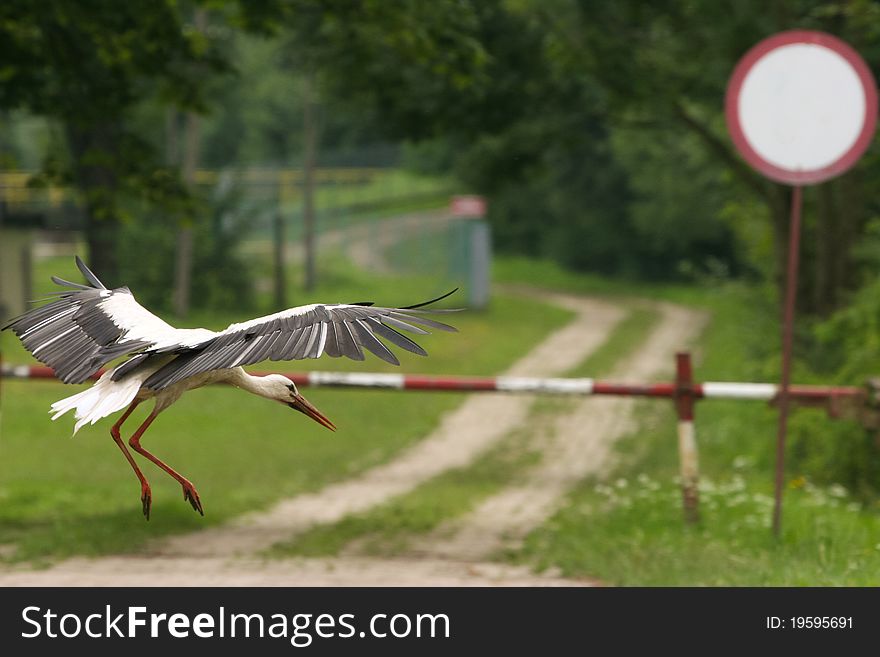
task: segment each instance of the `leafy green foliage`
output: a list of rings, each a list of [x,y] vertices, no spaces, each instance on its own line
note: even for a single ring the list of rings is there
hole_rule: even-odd
[[[175,173],[162,166],[148,140],[131,128],[130,119],[134,106],[152,97],[193,108],[203,108],[200,82],[208,71],[221,71],[225,64],[211,41],[197,31],[187,29],[181,6],[171,0],[156,2],[137,0],[120,4],[100,0],[72,3],[52,0],[37,4],[12,0],[0,5],[0,58],[3,62],[0,108],[25,109],[58,122],[68,147],[66,154],[45,166],[43,171],[57,182],[77,185],[86,209],[86,229],[92,262],[111,282],[118,282],[119,266],[116,251],[125,198],[138,198],[157,203],[165,209],[187,207],[187,192]]]

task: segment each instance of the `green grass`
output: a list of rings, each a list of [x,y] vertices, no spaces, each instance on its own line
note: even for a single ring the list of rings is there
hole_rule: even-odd
[[[452,181],[443,177],[422,175],[402,169],[385,169],[370,175],[368,179],[346,182],[321,184],[316,188],[314,201],[316,210],[320,212],[367,205],[393,206],[397,203],[413,196],[440,193],[451,186]],[[293,188],[284,199],[290,204],[284,209],[291,212],[298,212],[301,208],[301,189]]]
[[[555,566],[566,576],[592,576],[614,585],[661,586],[877,586],[880,582],[880,518],[851,499],[841,486],[818,487],[802,476],[791,477],[785,495],[782,538],[775,540],[769,529],[773,502],[769,471],[756,471],[753,461],[744,455],[722,471],[704,467],[700,487],[701,521],[695,526],[684,525],[680,490],[664,458],[657,466],[646,455],[650,448],[602,481],[586,482],[571,495],[565,508],[527,539],[524,549],[507,555],[512,561],[530,564],[538,570]],[[675,456],[675,424],[668,410],[642,407],[642,430],[626,439],[632,451],[634,443],[666,446],[663,452]],[[709,453],[706,436],[711,433],[710,418],[699,418],[698,438],[703,455]],[[757,424],[747,428],[765,433],[770,448],[771,426]]]
[[[280,498],[315,489],[382,462],[432,429],[443,413],[459,404],[463,395],[306,389],[306,395],[336,423],[340,431],[332,433],[281,406],[225,387],[200,389],[185,396],[154,423],[143,444],[196,483],[205,506],[206,518],[198,517],[183,500],[178,485],[148,463],[143,467],[154,488],[153,517],[148,524],[140,515],[138,482],[109,436],[110,419],[84,429],[71,440],[72,420],[69,416],[52,423],[47,414],[50,403],[83,388],[50,382],[3,381],[3,412],[0,439],[0,544],[9,559],[38,560],[76,554],[90,555],[137,551],[148,539],[219,523],[244,512],[265,507]],[[488,374],[502,370],[551,331],[566,323],[571,314],[555,307],[510,295],[497,295],[488,311],[459,313],[451,320],[461,333],[424,336],[420,341],[430,353],[429,359],[402,353],[400,370],[370,356],[364,364],[333,358],[292,364],[265,363],[251,369],[299,371],[306,369]],[[390,303],[408,303],[425,298],[425,280],[372,277],[341,266],[328,273],[314,298],[350,301],[371,298]],[[74,279],[68,258],[39,262],[34,280],[42,287],[47,270]],[[13,336],[4,331],[1,344],[6,362],[32,362]],[[194,316],[186,324],[222,327],[243,316],[232,313]],[[140,408],[125,427],[130,432],[149,410]]]
[[[776,427],[776,411],[761,402],[703,401],[696,408],[696,426],[701,468],[701,522],[694,527],[683,524],[680,489],[676,483],[678,467],[675,416],[670,406],[659,401],[642,401],[638,407],[639,429],[618,443],[619,464],[603,478],[586,481],[571,494],[565,507],[541,528],[532,533],[521,550],[505,555],[508,559],[540,569],[555,567],[565,575],[594,577],[616,585],[880,585],[880,505],[861,506],[841,485],[816,486],[820,472],[788,471],[781,538],[775,541],[769,530]],[[713,317],[696,350],[697,380],[775,380],[776,360],[770,356],[778,344],[773,313],[753,291],[735,284],[718,284],[703,289],[611,282],[603,293],[618,298],[636,296],[670,299],[708,310]],[[517,260],[500,262],[495,271],[508,282],[551,281],[561,289],[603,294],[601,279],[575,276],[542,263]],[[796,409],[793,426],[807,426],[817,440],[834,438],[832,421],[820,410]]]
[[[658,313],[649,307],[634,305],[629,310],[627,315],[623,318],[600,348],[595,351],[578,364],[565,373],[567,377],[592,377],[607,376],[619,362],[641,343],[648,338],[658,319]]]
[[[501,443],[469,465],[438,475],[410,492],[374,509],[347,517],[335,523],[315,527],[289,541],[274,546],[270,552],[271,556],[331,556],[355,542],[361,551],[373,555],[393,555],[405,552],[412,537],[430,532],[443,522],[463,516],[484,499],[514,482],[541,458],[533,437],[547,424],[547,418],[550,414],[567,412],[575,402],[569,398],[537,398],[532,404],[525,424],[503,439]],[[565,376],[597,376],[607,374],[611,368],[646,338],[657,319],[657,314],[648,308],[634,306],[599,348],[567,372]]]
[[[320,232],[346,228],[353,224],[377,220],[411,212],[445,207],[448,203],[453,183],[447,178],[421,175],[401,169],[388,169],[374,174],[367,180],[344,183],[319,185],[315,192],[316,231]],[[285,196],[283,204],[284,215],[291,218],[288,224],[288,241],[300,240],[303,234],[301,189],[295,188]],[[257,232],[269,236],[269,227],[264,227]]]

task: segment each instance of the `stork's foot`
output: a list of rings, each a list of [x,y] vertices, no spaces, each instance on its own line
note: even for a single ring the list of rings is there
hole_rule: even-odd
[[[183,484],[183,490],[184,500],[189,502],[193,508],[195,510],[200,513],[200,515],[204,516],[203,510],[199,495],[193,485],[187,482],[186,484]]]
[[[142,488],[142,494],[141,498],[142,504],[143,514],[146,520],[150,520],[151,502],[151,491],[149,486],[143,483]]]

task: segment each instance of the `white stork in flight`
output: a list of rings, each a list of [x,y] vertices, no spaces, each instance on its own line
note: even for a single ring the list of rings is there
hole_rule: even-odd
[[[128,446],[164,470],[182,485],[184,498],[203,516],[201,500],[193,484],[140,445],[141,437],[158,415],[189,390],[221,381],[298,410],[333,431],[335,425],[302,396],[290,379],[277,373],[261,377],[248,374],[242,367],[268,359],[273,361],[345,356],[354,360],[364,360],[363,347],[385,361],[399,366],[398,358],[376,336],[415,354],[428,355],[420,346],[394,329],[427,335],[426,327],[455,332],[453,327],[424,317],[425,313],[452,312],[448,310],[422,310],[424,306],[449,296],[402,308],[374,307],[370,304],[313,304],[291,308],[274,314],[235,324],[218,333],[204,328],[182,329],[173,327],[138,304],[127,286],[108,290],[77,256],[75,263],[90,285],[74,283],[52,276],[53,282],[68,289],[51,294],[57,299],[11,320],[2,330],[11,329],[32,355],[51,368],[64,383],[82,383],[111,361],[126,355],[129,359],[104,373],[92,387],[52,404],[53,420],[75,409],[75,433],[83,426],[126,408],[109,432],[140,480],[143,515],[149,520],[152,489],[120,436],[121,426],[140,403],[154,398],[154,409],[128,440]]]

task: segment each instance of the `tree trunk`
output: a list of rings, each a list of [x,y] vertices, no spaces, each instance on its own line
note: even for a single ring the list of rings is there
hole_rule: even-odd
[[[833,188],[829,182],[818,186],[816,190],[816,217],[814,233],[815,252],[814,256],[813,299],[813,310],[821,315],[828,312],[833,303],[833,289],[836,283],[833,263],[836,238],[831,233],[831,227],[834,222],[834,211]]]
[[[857,262],[852,251],[857,243],[865,234],[865,227],[868,220],[868,203],[865,197],[866,187],[863,172],[857,168],[837,179],[837,218],[839,226],[829,225],[828,240],[837,245],[837,253],[834,261],[837,267],[834,294],[831,300],[834,310],[838,307],[842,298],[841,292],[853,289],[859,283]],[[843,239],[839,241],[833,240],[833,236],[839,234],[839,227],[843,227]]]
[[[118,181],[116,164],[119,159],[119,138],[122,131],[119,120],[110,120],[99,123],[85,125],[69,123],[64,128],[72,160],[73,174],[76,186],[82,195],[85,207],[84,228],[88,250],[88,265],[108,287],[119,285],[118,243],[120,228],[120,219],[117,207]]]
[[[801,293],[798,302],[799,309],[807,314],[827,317],[841,306],[846,291],[854,289],[858,282],[858,267],[851,251],[863,233],[865,218],[864,184],[857,170],[845,175],[810,189],[810,197],[815,197],[815,203],[804,206],[805,226],[803,245],[805,249],[804,265],[799,283]],[[785,204],[777,198],[772,207],[775,240],[780,259],[778,263],[780,300],[785,281],[782,274],[787,257],[789,190],[779,186],[785,195]]]
[[[175,274],[173,308],[175,313],[178,317],[185,317],[189,314],[191,302],[191,290],[193,235],[193,228],[192,223],[196,218],[188,218],[189,220],[178,228],[175,262]],[[195,181],[199,152],[199,135],[200,121],[199,116],[191,112],[186,115],[185,135],[182,170],[184,180],[192,191],[195,187]]]
[[[173,307],[175,314],[179,317],[185,317],[189,314],[191,303],[191,292],[193,237],[193,225],[194,217],[190,217],[178,230],[176,246]],[[196,171],[199,157],[200,117],[193,112],[188,112],[186,116],[182,170],[184,179],[191,191],[195,189]],[[195,11],[195,26],[198,31],[204,32],[206,24],[206,13],[203,8]]]
[[[786,284],[786,271],[788,260],[788,243],[790,228],[791,194],[791,188],[780,185],[768,183],[769,192],[766,197],[771,219],[772,227],[775,265],[773,271],[774,282],[778,291],[780,316],[781,318]]]
[[[316,247],[314,202],[315,172],[319,136],[317,122],[314,83],[314,75],[310,72],[305,79],[305,97],[303,117],[304,146],[303,163],[303,206],[305,261],[305,290],[314,291],[317,282],[316,267]]]
[[[166,144],[165,161],[168,166],[173,168],[180,164],[179,149],[179,113],[176,108],[170,107],[166,112],[166,131],[165,129]]]
[[[285,250],[286,242],[284,218],[281,206],[280,199],[273,216],[273,239],[274,243],[273,256],[274,282],[274,305],[277,310],[287,309],[286,288],[285,257]]]

